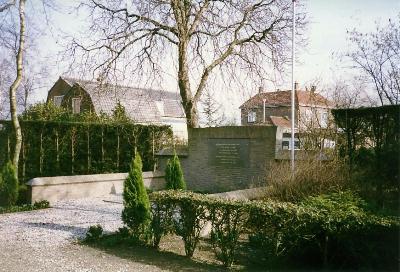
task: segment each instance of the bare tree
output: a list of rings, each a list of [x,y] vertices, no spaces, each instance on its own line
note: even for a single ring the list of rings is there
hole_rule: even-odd
[[[227,82],[243,80],[242,74],[249,73],[263,77],[268,77],[265,67],[267,64],[281,70],[288,61],[287,52],[290,38],[291,22],[291,1],[285,0],[169,0],[151,0],[147,1],[137,0],[126,1],[122,0],[90,0],[80,5],[88,9],[92,23],[83,42],[73,39],[70,49],[74,58],[89,64],[102,80],[108,80],[110,70],[119,70],[117,60],[125,59],[125,68],[128,64],[131,68],[131,73],[157,76],[170,70],[175,65],[173,74],[176,78],[187,120],[188,127],[198,127],[198,111],[197,106],[209,78],[219,72],[229,76]],[[300,14],[298,20],[300,27],[304,21],[304,14]]]
[[[11,77],[12,73],[11,69],[12,65],[11,64],[8,60],[4,59],[0,62],[0,120],[9,118],[9,98],[8,100],[9,86],[11,85],[12,79]]]
[[[384,27],[377,26],[376,31],[372,33],[362,33],[356,30],[350,31],[350,40],[356,48],[346,55],[355,63],[355,67],[359,69],[366,74],[373,84],[376,90],[382,105],[387,103],[392,104],[399,104],[400,100],[400,12],[397,19],[388,21],[390,22]]]
[[[26,0],[18,0],[19,27],[18,38],[17,40],[15,61],[16,65],[16,71],[15,78],[11,85],[9,89],[9,93],[10,107],[11,118],[15,133],[15,144],[14,151],[12,159],[13,164],[16,169],[16,174],[18,177],[18,166],[19,158],[22,142],[22,136],[21,129],[18,118],[17,113],[17,104],[16,93],[19,86],[22,80],[23,74],[23,64],[25,45],[25,4]],[[13,6],[17,1],[12,1],[0,7],[0,12],[5,12]]]

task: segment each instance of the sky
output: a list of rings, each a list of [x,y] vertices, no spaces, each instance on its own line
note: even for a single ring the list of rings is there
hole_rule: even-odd
[[[333,74],[340,77],[345,77],[348,73],[347,68],[351,65],[347,62],[339,62],[335,56],[345,53],[350,47],[347,37],[346,32],[355,28],[362,32],[373,32],[377,22],[383,24],[387,23],[390,18],[395,18],[400,11],[400,0],[314,0],[307,0],[306,5],[310,23],[308,27],[309,43],[302,54],[300,54],[300,63],[297,68],[297,80],[302,84],[313,81],[316,78],[321,78],[324,82],[328,83],[332,80]]]
[[[350,44],[347,40],[347,31],[355,29],[364,32],[373,32],[377,23],[385,24],[391,18],[395,18],[400,12],[400,0],[296,0],[304,3],[309,22],[306,33],[308,40],[307,46],[299,49],[298,59],[295,77],[301,86],[309,85],[317,79],[325,85],[330,84],[336,79],[345,79],[354,75],[349,69],[350,63],[342,60],[337,57],[343,54],[350,48]],[[66,3],[73,7],[77,0],[71,1],[60,1],[61,7],[58,12],[53,12],[51,25],[48,29],[48,34],[39,41],[41,55],[45,57],[44,61],[50,62],[49,81],[45,86],[34,95],[36,101],[44,100],[49,89],[61,74],[65,74],[66,63],[54,61],[59,59],[59,52],[62,48],[63,35],[77,33],[82,30],[82,18],[77,17],[73,9],[65,7]],[[229,95],[229,99],[226,99],[227,93],[222,92],[217,97],[223,108],[226,115],[239,120],[239,105],[258,91],[254,87],[244,92],[238,92],[235,96]],[[270,83],[265,83],[264,89],[269,90],[278,89],[290,89],[290,73],[287,73],[277,87]],[[177,88],[174,78],[171,83],[167,83],[168,88]]]

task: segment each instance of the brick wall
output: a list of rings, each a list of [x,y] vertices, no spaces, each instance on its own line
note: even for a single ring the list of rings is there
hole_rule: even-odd
[[[265,185],[267,172],[269,167],[270,161],[275,159],[275,143],[276,127],[270,126],[250,127],[239,126],[235,127],[199,128],[189,130],[188,155],[180,158],[185,178],[189,189],[194,191],[209,192],[222,192],[243,189]],[[217,149],[221,146],[236,145],[239,156],[238,160],[231,165],[225,163],[224,158],[219,157],[223,151]],[[160,158],[159,169],[163,171],[165,166],[165,161],[168,156],[164,156]]]

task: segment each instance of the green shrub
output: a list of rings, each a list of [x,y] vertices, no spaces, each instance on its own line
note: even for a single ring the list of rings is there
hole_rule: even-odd
[[[180,163],[179,159],[176,153],[175,153],[173,158],[168,160],[167,167],[166,165],[165,175],[166,185],[167,189],[175,189],[173,190],[180,189],[184,190],[186,189],[186,185]]]
[[[177,195],[179,200],[176,205],[178,214],[180,216],[173,217],[175,229],[175,233],[180,236],[181,236],[184,242],[185,252],[186,256],[192,257],[200,238],[201,229],[202,230],[206,223],[206,213],[207,209],[202,196],[193,194],[183,195]]]
[[[0,190],[0,206],[11,206],[15,205],[18,199],[18,181],[15,167],[13,166],[11,162],[8,162],[3,168],[1,174],[1,178],[2,182]]]
[[[153,216],[157,216],[157,207],[162,206],[167,207],[168,211],[161,213],[162,219],[160,226],[161,232],[167,232],[171,231],[170,222],[174,223],[172,229],[176,235],[181,236],[184,242],[185,252],[186,256],[192,257],[200,238],[200,233],[207,221],[207,203],[210,199],[203,195],[190,192],[170,190],[166,191],[156,192],[152,194],[153,208]]]
[[[118,230],[118,235],[123,238],[127,238],[130,237],[130,232],[128,228],[126,227],[120,227]]]
[[[174,227],[173,226],[173,219],[172,221],[173,216],[174,208],[173,210],[174,205],[164,198],[158,198],[158,200],[152,203],[152,223],[151,221],[152,237],[153,239],[152,243],[155,248],[158,248],[162,237],[167,234],[173,232]]]
[[[94,225],[89,227],[88,231],[87,231],[85,240],[91,242],[99,240],[102,236],[103,232],[103,230],[102,226],[98,224],[99,225]]]
[[[399,249],[398,245],[400,221],[398,217],[388,217],[373,213],[365,201],[353,193],[349,192],[339,192],[313,197],[309,197],[297,204],[272,200],[247,202],[218,199],[199,194],[188,192],[170,190],[161,192],[156,192],[151,195],[153,217],[157,217],[158,228],[153,228],[153,234],[158,231],[159,238],[167,232],[173,232],[183,238],[185,245],[185,252],[187,256],[192,256],[199,240],[200,232],[208,220],[212,223],[211,241],[217,257],[228,267],[235,259],[235,253],[238,248],[239,238],[245,238],[248,233],[250,245],[253,249],[248,252],[250,258],[254,251],[263,253],[268,262],[285,264],[285,267],[289,267],[314,270],[322,267],[336,269],[396,270],[398,263]],[[170,221],[174,222],[175,228],[171,228]]]
[[[399,218],[395,218],[383,216],[371,212],[366,202],[352,192],[340,192],[314,197],[310,197],[299,204],[312,216],[310,221],[303,225],[298,232],[302,237],[297,238],[297,244],[295,249],[291,255],[295,254],[303,259],[319,257],[320,263],[325,267],[340,268],[344,267],[354,269],[361,267],[367,269],[392,269],[398,255],[398,245],[392,242],[394,238],[398,242]],[[385,246],[381,245],[382,240],[386,241]],[[375,249],[381,249],[376,253]],[[308,237],[312,237],[311,241]]]
[[[150,204],[148,196],[146,190],[144,186],[142,174],[142,163],[140,155],[137,152],[133,161],[132,160],[132,165],[128,176],[124,182],[123,198],[124,208],[122,212],[122,219],[125,224],[131,229],[133,235],[138,238],[143,237],[146,233],[148,225],[150,221]]]
[[[36,209],[42,209],[49,208],[50,206],[50,205],[49,201],[45,200],[40,200],[42,201],[38,201],[33,204],[33,208]]]
[[[212,223],[211,239],[216,257],[223,262],[224,266],[229,267],[233,264],[235,257],[235,253],[238,247],[238,241],[245,228],[248,218],[248,205],[235,201],[213,201],[215,202],[210,202],[209,209],[210,218]]]

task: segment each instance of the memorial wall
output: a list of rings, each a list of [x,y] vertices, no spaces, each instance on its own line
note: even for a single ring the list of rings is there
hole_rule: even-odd
[[[272,126],[239,126],[235,127],[199,128],[189,130],[189,138],[187,154],[180,157],[186,182],[190,190],[205,192],[222,192],[249,188],[261,186],[265,186],[268,170],[271,160],[274,160],[275,154],[275,149],[276,127]]]

